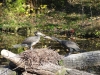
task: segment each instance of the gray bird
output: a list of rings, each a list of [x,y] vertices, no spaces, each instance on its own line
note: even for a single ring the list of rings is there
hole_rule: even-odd
[[[23,47],[29,47],[31,51],[32,49],[33,51],[33,46],[39,42],[41,36],[46,36],[40,32],[35,32],[35,34],[34,32],[35,36],[32,36],[25,39],[21,44],[13,45],[14,48]]]
[[[74,42],[70,40],[62,40],[55,37],[53,37],[45,36],[45,38],[51,39],[51,40],[59,42],[64,48],[65,52],[69,54],[68,55],[75,51],[80,52],[81,52],[79,47],[78,44],[77,44]],[[67,50],[68,48],[68,52]]]

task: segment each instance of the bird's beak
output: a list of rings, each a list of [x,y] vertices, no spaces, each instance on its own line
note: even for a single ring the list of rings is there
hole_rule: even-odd
[[[45,37],[46,35],[42,33],[38,33],[42,36]]]
[[[43,34],[41,35],[44,37],[47,35]]]
[[[52,40],[53,40],[50,36],[46,36],[43,38],[46,38]]]

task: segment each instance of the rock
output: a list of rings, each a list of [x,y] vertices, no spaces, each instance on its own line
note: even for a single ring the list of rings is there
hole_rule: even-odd
[[[16,73],[17,72],[13,71],[7,67],[0,67],[0,75],[16,75]]]

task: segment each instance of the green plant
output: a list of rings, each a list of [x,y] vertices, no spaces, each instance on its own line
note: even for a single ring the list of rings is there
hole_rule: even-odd
[[[96,30],[95,33],[96,36],[99,37],[100,37],[100,31],[98,30]]]

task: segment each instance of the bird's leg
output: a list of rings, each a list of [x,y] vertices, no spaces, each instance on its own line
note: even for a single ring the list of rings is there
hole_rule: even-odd
[[[71,55],[70,54],[70,53],[69,49],[66,49],[65,47],[64,51],[66,52],[65,56]]]
[[[67,53],[65,56],[71,55],[73,51],[73,49],[71,48],[66,49],[69,50],[65,52]]]
[[[69,48],[69,54],[72,54],[73,50],[72,48]]]

